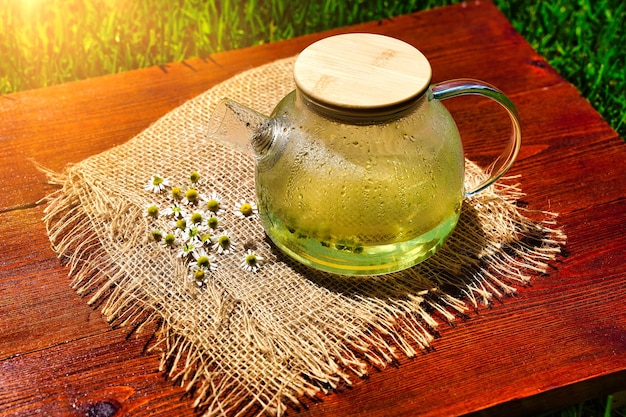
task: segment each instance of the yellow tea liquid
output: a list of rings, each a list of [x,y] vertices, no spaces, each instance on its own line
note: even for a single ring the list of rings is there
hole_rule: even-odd
[[[257,167],[257,195],[262,220],[269,237],[285,252],[305,264],[334,273],[356,275],[372,275],[400,270],[424,260],[439,248],[456,224],[459,216],[463,191],[463,154],[454,122],[434,123],[410,123],[421,126],[420,131],[408,131],[400,121],[384,128],[376,124],[369,126],[332,123],[322,131],[311,132],[295,128],[290,131],[283,153],[269,168]],[[417,114],[427,120],[441,120],[425,111]],[[428,108],[440,106],[445,111],[440,103],[434,102]]]

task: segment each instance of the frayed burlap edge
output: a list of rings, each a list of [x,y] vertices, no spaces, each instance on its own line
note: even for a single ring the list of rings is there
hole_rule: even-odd
[[[69,167],[63,174],[47,172],[50,182],[61,188],[48,197],[44,218],[54,250],[68,262],[71,285],[80,295],[88,296],[89,305],[99,305],[108,322],[120,326],[138,326],[155,321],[162,323],[153,348],[162,350],[161,369],[195,395],[195,405],[210,415],[283,414],[289,402],[296,407],[303,396],[315,397],[319,392],[331,390],[341,383],[350,384],[351,378],[366,375],[370,366],[383,368],[403,354],[410,357],[430,346],[440,322],[450,322],[483,304],[515,292],[517,288],[529,282],[532,276],[545,273],[565,242],[565,237],[556,224],[556,214],[523,209],[516,204],[523,196],[517,178],[506,178],[486,191],[466,200],[459,225],[442,250],[426,262],[405,272],[372,278],[366,285],[362,280],[343,285],[342,291],[335,291],[331,277],[325,274],[308,276],[312,285],[318,285],[332,297],[346,297],[341,293],[347,284],[352,290],[345,305],[364,303],[372,313],[361,313],[358,320],[341,328],[329,326],[323,313],[311,319],[309,334],[302,336],[310,350],[305,352],[300,345],[292,346],[293,364],[283,360],[272,363],[275,378],[263,382],[248,380],[221,358],[220,351],[211,351],[212,340],[195,341],[174,309],[166,310],[145,288],[146,281],[120,268],[125,256],[138,246],[145,245],[146,229],[127,227],[142,216],[141,209],[88,175],[85,168],[99,165],[90,162]],[[233,310],[247,308],[242,301],[210,285],[202,300],[216,300],[215,334],[228,322]],[[244,335],[257,345],[258,361],[266,361],[276,346],[269,346],[274,340],[259,328],[252,315],[242,314],[245,319],[237,324],[245,328]],[[467,163],[467,181],[475,181],[483,174],[475,165]],[[107,235],[86,226],[96,221],[108,224]],[[369,296],[373,288],[393,293],[395,298]],[[285,263],[301,276],[303,272],[283,258],[276,258],[278,262]],[[292,65],[292,58],[263,67]],[[157,123],[167,123],[168,118],[179,117],[176,109]],[[172,270],[172,276],[185,276],[184,271]],[[109,156],[105,153],[98,157],[104,160]],[[113,239],[115,245],[102,244]]]

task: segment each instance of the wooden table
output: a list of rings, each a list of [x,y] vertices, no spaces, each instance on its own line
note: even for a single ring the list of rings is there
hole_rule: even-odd
[[[372,370],[371,376],[300,411],[301,416],[340,416],[454,415],[477,413],[484,415],[523,415],[564,406],[626,388],[626,227],[626,145],[570,84],[558,75],[523,39],[491,3],[483,0],[275,43],[192,60],[0,97],[0,266],[0,415],[86,416],[130,415],[193,416],[192,399],[158,371],[159,357],[145,350],[150,341],[149,333],[127,337],[129,329],[112,328],[70,288],[66,270],[51,251],[42,220],[43,206],[37,202],[52,190],[30,159],[54,171],[127,141],[176,106],[237,73],[278,58],[293,56],[313,41],[333,33],[364,30],[398,37],[419,47],[432,62],[435,82],[458,77],[477,77],[501,87],[518,106],[523,126],[523,147],[511,174],[520,174],[528,208],[560,212],[559,222],[568,236],[566,252],[548,275],[536,277],[530,286],[488,308],[481,309],[453,328],[444,328],[432,351],[380,371]],[[459,122],[469,156],[486,163],[499,149],[483,140],[508,132],[508,122],[489,103],[459,99],[445,101]]]

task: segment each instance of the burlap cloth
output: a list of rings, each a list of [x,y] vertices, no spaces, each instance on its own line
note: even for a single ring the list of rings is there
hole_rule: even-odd
[[[61,187],[49,197],[44,218],[54,250],[70,264],[71,285],[92,304],[99,305],[107,319],[115,325],[137,325],[155,320],[161,323],[154,347],[162,350],[162,368],[195,395],[197,405],[206,415],[283,414],[289,405],[297,405],[304,396],[314,396],[366,374],[371,366],[382,368],[401,355],[411,356],[429,347],[440,323],[450,322],[496,297],[512,293],[534,275],[544,273],[566,239],[555,225],[555,215],[520,208],[517,203],[522,194],[515,178],[504,179],[483,193],[465,200],[459,225],[447,243],[432,259],[404,272],[368,278],[347,278],[313,271],[290,262],[267,242],[259,219],[238,218],[231,209],[241,200],[254,201],[253,158],[206,136],[211,110],[225,96],[266,114],[294,87],[292,79],[293,57],[244,72],[176,108],[127,143],[68,167],[62,174],[48,173],[51,182]],[[155,221],[166,228],[164,219],[155,220],[145,215],[146,205],[168,206],[168,190],[158,194],[143,189],[155,173],[184,188],[194,170],[202,176],[197,189],[201,194],[220,193],[224,212],[219,215],[221,227],[228,232],[233,243],[230,254],[211,254],[214,267],[201,287],[189,277],[189,266],[174,251],[151,238]],[[256,272],[244,270],[240,265],[249,248],[265,261]],[[483,174],[474,164],[467,162],[467,182],[475,181]]]

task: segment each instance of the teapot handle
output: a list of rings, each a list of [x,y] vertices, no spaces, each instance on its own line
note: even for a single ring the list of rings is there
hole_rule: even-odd
[[[517,110],[511,101],[505,94],[495,87],[487,83],[472,79],[455,79],[432,85],[432,98],[439,100],[443,100],[462,95],[478,95],[486,97],[495,101],[505,109],[510,117],[512,125],[511,135],[507,146],[503,153],[488,167],[489,178],[477,185],[471,190],[465,192],[465,196],[471,196],[482,191],[491,185],[506,173],[513,163],[518,154],[521,144],[521,128]]]

